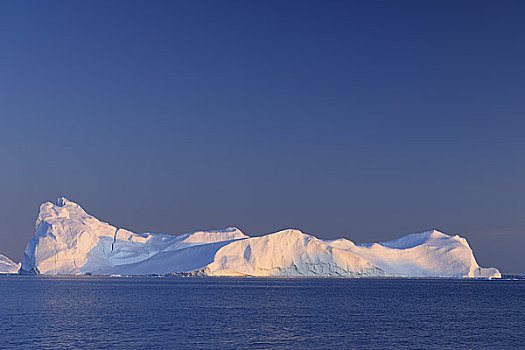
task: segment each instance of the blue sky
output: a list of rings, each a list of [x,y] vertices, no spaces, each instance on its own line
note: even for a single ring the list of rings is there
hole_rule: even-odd
[[[236,225],[252,236],[291,226],[323,238],[347,237],[358,242],[385,240],[432,228],[467,236],[481,265],[499,266],[504,272],[525,272],[522,254],[525,244],[525,98],[525,24],[521,17],[525,4],[520,1],[372,1],[364,2],[342,1],[123,1],[4,1],[0,3],[0,187],[2,195],[0,206],[0,252],[18,260],[32,235],[38,204],[63,195],[83,205],[90,213],[130,230],[177,233]]]

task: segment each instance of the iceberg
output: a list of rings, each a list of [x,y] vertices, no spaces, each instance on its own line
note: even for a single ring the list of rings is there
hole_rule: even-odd
[[[465,238],[452,236],[434,230],[410,235],[388,242],[365,244],[356,244],[347,239],[323,240],[294,229],[288,229],[258,237],[249,237],[234,227],[210,231],[198,231],[175,236],[166,234],[136,233],[103,222],[85,212],[80,205],[61,197],[55,204],[48,202],[42,204],[37,217],[35,235],[26,247],[21,266],[21,272],[56,275],[69,274],[118,275],[150,275],[183,274],[214,276],[259,276],[264,277],[291,276],[388,277],[442,277],[497,278],[502,276],[496,268],[480,268]]]
[[[16,263],[11,260],[5,256],[1,254],[0,255],[0,274],[15,274],[19,272],[21,264],[20,263]]]
[[[190,247],[221,242],[228,242],[238,239],[248,238],[239,230],[234,228],[212,231],[201,231],[175,236],[164,234],[153,234],[149,233],[139,234],[105,223],[88,214],[77,204],[62,197],[57,200],[56,204],[48,202],[41,204],[36,223],[35,236],[27,245],[23,256],[21,269],[25,272],[56,275],[61,274],[104,274],[113,267],[123,265],[132,265],[138,262],[143,262],[161,253],[181,250]],[[139,273],[146,274],[151,272]]]
[[[466,239],[457,235],[451,236],[436,230],[432,230],[408,235],[392,241],[368,244],[355,244],[345,239],[331,241],[332,245],[352,252],[357,255],[365,258],[376,266],[392,275],[411,277],[459,277],[482,278],[501,278],[500,272],[494,268],[481,268],[477,263],[470,247]]]

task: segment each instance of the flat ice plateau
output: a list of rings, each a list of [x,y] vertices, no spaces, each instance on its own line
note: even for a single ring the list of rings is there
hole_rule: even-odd
[[[322,240],[294,229],[289,229],[258,237],[249,237],[236,228],[208,231],[199,231],[175,236],[164,234],[137,234],[122,228],[117,228],[88,214],[78,204],[60,197],[55,204],[48,202],[41,205],[36,223],[36,234],[26,247],[21,265],[21,272],[53,275],[70,274],[114,275],[189,274],[215,276],[332,276],[355,277],[443,277],[500,278],[500,272],[495,268],[480,268],[466,240],[459,236],[451,236],[434,230],[405,236],[394,241],[368,244],[355,244],[348,239]]]

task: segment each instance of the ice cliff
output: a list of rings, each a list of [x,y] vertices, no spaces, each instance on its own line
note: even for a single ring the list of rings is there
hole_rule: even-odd
[[[139,234],[102,222],[85,212],[79,205],[64,198],[59,198],[56,204],[48,202],[41,205],[36,224],[35,237],[27,244],[22,262],[22,271],[44,274],[110,274],[129,275],[190,273],[215,276],[344,276],[349,277],[386,276],[429,277],[501,277],[496,268],[480,268],[466,240],[458,236],[450,236],[437,231],[430,231],[406,236],[390,242],[367,244],[356,244],[346,239],[322,240],[297,230],[289,229],[259,237],[248,237],[236,228],[211,231],[201,231],[175,236],[164,234]]]
[[[18,273],[18,272],[20,268],[20,263],[16,263],[11,260],[5,256],[1,254],[0,255],[0,274],[5,274]]]

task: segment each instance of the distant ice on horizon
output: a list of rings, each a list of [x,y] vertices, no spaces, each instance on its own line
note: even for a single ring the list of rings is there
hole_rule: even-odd
[[[7,257],[1,254],[0,255],[0,274],[15,274],[19,272],[21,265],[20,263],[16,263]]]

